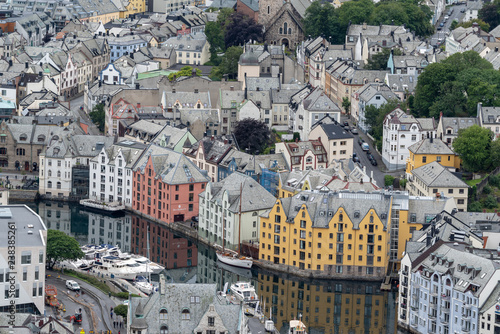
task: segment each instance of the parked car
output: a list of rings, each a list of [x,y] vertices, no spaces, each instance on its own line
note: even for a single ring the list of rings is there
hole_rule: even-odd
[[[72,280],[66,280],[66,286],[69,290],[76,291],[80,291],[80,287],[76,281]]]
[[[371,159],[371,163],[373,166],[377,166],[378,164],[376,160],[374,158],[372,161]]]
[[[351,126],[347,125],[345,127],[344,125],[344,130],[348,132],[350,131],[350,127]]]
[[[357,156],[353,156],[352,160],[354,161],[352,162],[360,162],[360,158]]]
[[[467,8],[463,8],[459,11],[462,13],[465,13],[466,9]]]
[[[353,127],[351,129],[351,133],[355,135],[359,134],[358,133],[358,132],[357,128]]]
[[[370,161],[375,160],[372,154],[371,153],[367,153],[367,157]]]
[[[442,22],[439,24],[439,28],[440,26],[441,28],[444,27],[444,22]]]
[[[369,149],[370,149],[368,144],[364,142],[361,144],[361,147],[364,152],[365,151],[369,151]]]
[[[358,141],[359,146],[363,146],[362,145],[364,142],[365,141],[361,138],[359,138]]]
[[[349,126],[349,125],[348,121],[344,121],[343,126]]]

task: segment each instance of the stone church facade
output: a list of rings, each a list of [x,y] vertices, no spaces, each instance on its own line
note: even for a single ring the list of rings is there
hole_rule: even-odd
[[[265,30],[264,35],[264,40],[273,45],[284,45],[293,51],[301,41],[304,40],[304,31],[302,21],[305,14],[305,9],[309,6],[310,2],[306,0],[288,0],[284,2],[273,0],[259,0],[259,22],[263,25]]]

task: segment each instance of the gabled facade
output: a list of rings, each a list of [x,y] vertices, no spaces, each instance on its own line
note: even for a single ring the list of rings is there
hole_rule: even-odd
[[[406,173],[409,177],[413,170],[434,161],[438,162],[443,166],[452,171],[454,171],[460,168],[461,161],[458,155],[442,141],[431,137],[432,138],[424,139],[415,144],[411,145],[408,149],[409,153],[409,157],[406,162]]]
[[[276,143],[276,153],[282,153],[287,163],[290,167],[290,170],[313,170],[328,167],[327,153],[321,142],[320,137],[319,140],[301,141],[297,141],[293,143],[285,142]]]
[[[493,133],[496,139],[500,137],[500,107],[482,107],[482,103],[478,103],[478,122],[481,127],[490,129]]]
[[[335,121],[332,123],[324,123],[321,121],[314,125],[309,135],[309,139],[317,138],[323,145],[326,151],[328,167],[330,166],[334,160],[351,159],[354,151],[354,137],[344,129]]]

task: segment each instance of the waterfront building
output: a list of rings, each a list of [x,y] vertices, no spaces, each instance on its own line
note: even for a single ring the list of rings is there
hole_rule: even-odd
[[[206,238],[210,241],[231,249],[238,249],[240,243],[244,241],[253,241],[258,242],[259,238],[259,216],[274,205],[275,197],[270,193],[251,177],[240,173],[233,173],[222,181],[215,183],[209,183],[205,191],[199,195],[200,199],[199,222],[198,232],[200,236]]]
[[[133,297],[130,302],[127,320],[127,327],[128,333],[139,333],[143,334],[162,333],[225,333],[230,334],[243,333],[246,325],[246,318],[243,314],[241,305],[228,304],[225,299],[220,300],[216,294],[217,290],[215,284],[166,284],[164,276],[160,276],[160,283],[159,292],[154,294],[148,299]]]
[[[44,314],[45,307],[44,288],[46,256],[47,229],[40,216],[24,205],[9,205],[0,207],[1,232],[0,245],[0,289],[5,292],[5,298],[0,298],[0,312],[8,313],[14,301],[16,313]],[[14,248],[9,247],[11,239],[15,241]],[[15,261],[11,261],[11,256],[15,256]],[[15,275],[15,283],[10,278]]]
[[[321,189],[301,192],[291,197],[278,199],[270,210],[260,216],[260,260],[265,263],[286,267],[291,266],[319,276],[337,277],[352,277],[366,279],[380,279],[385,276],[387,268],[397,271],[403,251],[402,246],[410,239],[413,232],[421,228],[423,223],[428,222],[444,209],[451,211],[454,207],[454,202],[449,199],[438,199],[430,197],[413,197],[403,192],[375,192],[371,193],[335,192]]]
[[[180,221],[184,221],[198,215],[198,195],[205,190],[206,185],[209,180],[207,174],[196,167],[184,154],[176,152],[153,143],[148,146],[145,152],[137,162],[133,170],[133,179],[132,208],[140,213],[167,223]]]
[[[431,137],[422,140],[408,147],[409,157],[406,161],[406,173],[408,177],[411,175],[413,170],[429,163],[436,161],[453,172],[460,168],[461,161],[458,155],[447,145],[442,140]]]
[[[39,191],[41,195],[63,197],[75,196],[81,198],[87,198],[89,195],[89,172],[90,160],[99,154],[103,148],[108,147],[114,143],[114,138],[110,137],[94,135],[72,135],[68,129],[60,135],[62,136],[53,135],[45,150],[40,156]]]
[[[124,140],[107,147],[103,147],[97,156],[91,160],[89,190],[89,198],[98,201],[105,203],[119,202],[127,208],[132,208],[132,194],[133,168],[147,146],[139,142],[128,140]]]

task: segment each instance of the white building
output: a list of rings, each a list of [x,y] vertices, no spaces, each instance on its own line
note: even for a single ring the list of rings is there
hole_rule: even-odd
[[[88,135],[75,135],[71,136],[69,132],[60,137],[56,135],[50,141],[47,146],[45,151],[40,154],[39,190],[40,194],[50,196],[67,197],[71,195],[86,195],[79,192],[88,193],[88,186],[84,185],[82,190],[78,185],[79,182],[85,182],[85,175],[78,181],[76,177],[81,175],[81,172],[74,175],[75,170],[83,171],[84,175],[87,171],[91,159],[99,153],[103,147],[109,147],[113,142],[115,138],[111,137]]]
[[[413,116],[404,112],[401,108],[397,108],[385,117],[383,125],[382,159],[388,170],[394,170],[401,169],[406,167],[406,161],[409,156],[409,152],[408,148],[419,141],[429,137],[436,138],[436,126],[433,118],[425,119],[417,119]]]
[[[338,122],[340,121],[340,116],[341,110],[328,96],[322,89],[317,88],[304,98],[298,106],[294,116],[293,131],[300,133],[300,140],[305,141],[309,140],[309,133],[313,125],[325,116],[329,116]]]
[[[205,191],[199,195],[199,221],[198,234],[203,237],[220,245],[224,243],[226,248],[238,249],[238,241],[259,241],[259,216],[274,206],[276,198],[252,178],[237,172],[235,172],[230,175],[221,181],[216,183],[208,183]]]
[[[406,254],[401,264],[400,279],[400,292],[398,310],[398,320],[400,324],[408,324],[411,330],[420,333],[485,333],[480,328],[480,311],[498,284],[500,277],[500,268],[494,260],[484,258],[469,251],[464,243],[446,243],[442,241],[437,241],[418,256]]]
[[[496,139],[500,137],[500,107],[482,107],[482,103],[478,103],[477,110],[478,123],[481,127],[490,129],[493,133]]]
[[[116,143],[109,148],[103,147],[97,156],[92,159],[90,165],[90,185],[89,198],[109,203],[114,202],[120,202],[130,208],[132,205],[132,195],[133,173],[132,169],[137,161],[143,154],[146,145],[135,141],[127,140]]]
[[[44,292],[47,232],[46,226],[40,217],[25,205],[10,205],[0,207],[1,234],[0,241],[0,289],[5,292],[6,297],[0,298],[0,312],[8,313],[11,306],[15,305],[16,313],[44,314],[45,307]],[[15,256],[15,261],[11,262],[11,256]],[[11,277],[15,277],[14,282]]]

